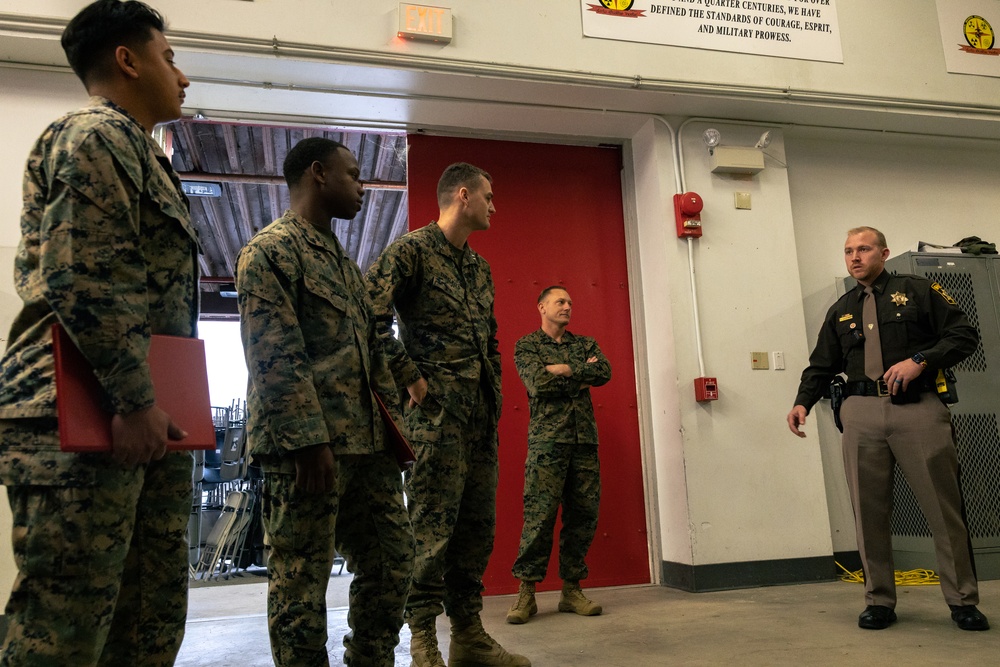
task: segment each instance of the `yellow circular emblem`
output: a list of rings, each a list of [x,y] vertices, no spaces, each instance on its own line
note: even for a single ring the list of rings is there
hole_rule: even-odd
[[[995,40],[995,34],[989,22],[981,16],[973,15],[965,19],[964,28],[964,35],[966,40],[970,46],[976,49],[987,50],[992,48]]]
[[[613,10],[622,11],[628,10],[633,4],[635,0],[600,0],[602,5],[606,8]]]

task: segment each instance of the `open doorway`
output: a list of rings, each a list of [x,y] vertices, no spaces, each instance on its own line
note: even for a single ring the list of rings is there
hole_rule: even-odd
[[[357,157],[367,192],[362,209],[353,220],[336,220],[333,229],[347,252],[364,270],[388,244],[406,230],[407,211],[405,134],[316,126],[298,126],[220,122],[196,117],[182,119],[161,128],[159,136],[190,200],[192,218],[201,240],[201,321],[198,334],[205,342],[218,449],[198,457],[193,478],[192,511],[189,527],[192,588],[214,588],[226,583],[265,582],[266,564],[259,518],[261,474],[250,465],[245,443],[245,405],[247,374],[242,352],[234,280],[236,260],[241,249],[253,235],[282,215],[289,206],[289,193],[282,174],[282,164],[289,149],[305,137],[323,137],[345,144]],[[205,595],[191,595],[191,617],[212,613],[218,603]],[[331,586],[333,606],[346,606],[347,586]],[[259,606],[263,594],[247,590],[249,604]],[[349,580],[341,562],[335,564],[333,574]],[[221,596],[232,607],[233,591]]]
[[[539,326],[533,302],[539,290],[550,284],[566,284],[580,304],[579,332],[597,337],[614,367],[614,379],[607,389],[599,390],[598,423],[602,436],[602,479],[605,490],[598,536],[588,558],[596,587],[650,582],[645,510],[621,186],[622,152],[618,146],[571,146],[348,131],[337,129],[250,125],[189,119],[178,122],[173,134],[174,162],[193,195],[191,212],[204,239],[203,319],[237,320],[232,276],[236,257],[244,242],[288,207],[287,191],[278,172],[286,150],[305,136],[326,136],[349,146],[357,156],[370,194],[355,221],[337,221],[334,228],[345,248],[364,270],[390,242],[408,229],[408,207],[412,204],[415,228],[428,223],[436,214],[435,184],[444,166],[455,161],[473,161],[494,175],[498,210],[495,229],[470,240],[472,247],[492,263],[504,370],[505,411],[500,427],[501,461],[496,548],[485,578],[488,595],[516,591],[516,582],[509,573],[521,527],[521,495],[527,426],[526,396],[511,362],[514,340]],[[193,185],[214,183],[207,197],[192,189]],[[557,585],[554,571],[545,585]],[[230,345],[240,349],[238,337]]]

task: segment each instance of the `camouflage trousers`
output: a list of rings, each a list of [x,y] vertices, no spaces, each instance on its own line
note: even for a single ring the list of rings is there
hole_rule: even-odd
[[[562,525],[559,538],[559,575],[562,580],[579,581],[589,576],[585,560],[596,531],[600,500],[600,468],[597,444],[530,443],[525,468],[524,507],[524,524],[517,557],[512,569],[514,576],[521,580],[536,582],[544,579],[552,549],[553,535],[558,509],[562,504]]]
[[[269,545],[268,625],[273,658],[277,667],[329,666],[326,595],[336,550],[343,554],[354,577],[350,586],[348,622],[351,630],[344,638],[346,664],[353,666],[393,666],[412,569],[413,539],[402,495],[401,473],[390,453],[371,455],[336,455],[336,491],[325,495],[307,495],[295,486],[294,475],[265,471],[262,511],[264,528]]]
[[[10,622],[0,658],[3,667],[135,666],[152,667],[173,665],[183,637],[187,610],[188,572],[187,526],[192,504],[192,454],[177,452],[144,466],[124,468],[102,457],[89,456],[99,481],[91,486],[13,485],[6,488],[13,519],[12,545],[18,572],[5,610]],[[13,420],[0,423],[0,440],[16,436]],[[34,433],[31,437],[58,440],[57,434]]]
[[[463,619],[478,614],[482,608],[482,578],[492,552],[496,525],[496,494],[498,479],[497,431],[491,408],[481,393],[469,423],[461,423],[430,396],[406,414],[406,427],[416,454],[416,464],[405,474],[405,490],[416,546],[413,583],[407,602],[407,621],[411,626],[431,623],[444,611],[452,618]]]

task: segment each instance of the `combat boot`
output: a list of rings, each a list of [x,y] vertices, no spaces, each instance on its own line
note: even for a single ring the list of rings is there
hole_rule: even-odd
[[[436,631],[436,623],[432,622],[428,625],[410,625],[411,634],[410,653],[412,658],[411,667],[447,667],[439,650]]]
[[[593,616],[601,614],[603,610],[601,606],[595,602],[587,598],[583,593],[578,582],[565,581],[563,587],[558,609],[561,612],[568,612],[586,616]]]
[[[531,663],[525,656],[509,653],[485,631],[480,616],[477,614],[471,617],[453,622],[448,661],[448,667],[491,667],[495,666],[516,667],[530,667]]]
[[[527,622],[529,618],[537,613],[537,607],[535,599],[535,592],[536,586],[535,582],[521,581],[518,596],[506,616],[506,621],[511,624],[523,624]]]

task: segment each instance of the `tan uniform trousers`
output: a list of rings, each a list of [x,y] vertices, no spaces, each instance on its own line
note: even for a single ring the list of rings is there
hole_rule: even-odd
[[[842,443],[846,475],[855,515],[858,546],[865,572],[866,604],[895,608],[896,598],[891,532],[894,463],[898,463],[921,508],[933,535],[942,592],[948,605],[976,605],[980,599],[968,533],[962,510],[962,501],[958,478],[958,464],[949,411],[933,393],[923,393],[918,403],[893,405],[888,397],[848,396],[840,410],[844,428]]]

